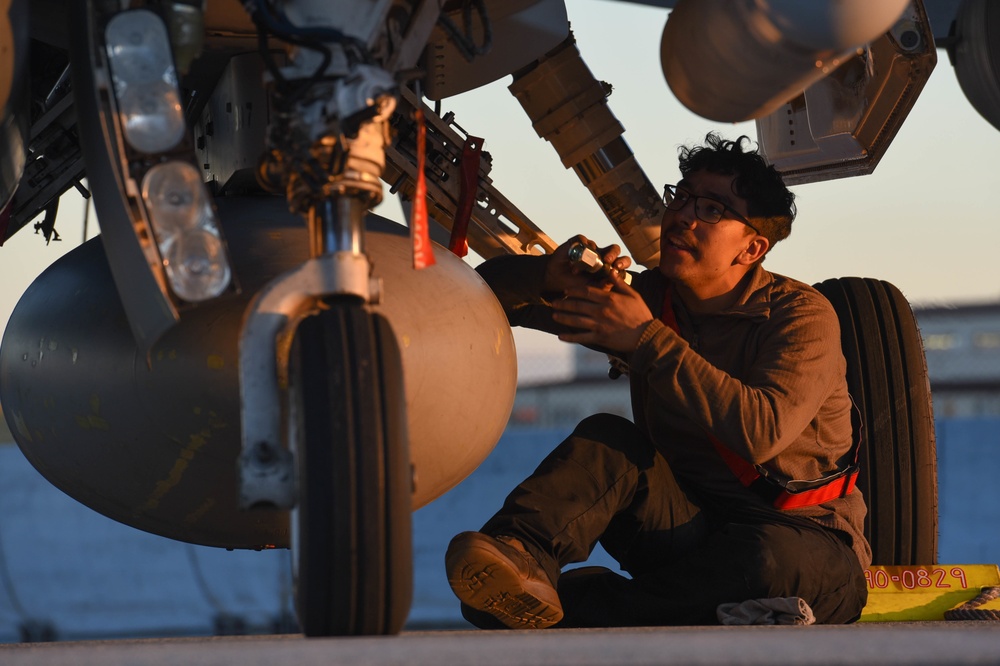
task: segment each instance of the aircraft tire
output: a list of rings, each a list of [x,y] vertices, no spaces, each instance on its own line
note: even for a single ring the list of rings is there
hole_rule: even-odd
[[[290,359],[289,417],[297,464],[299,502],[291,520],[296,604],[300,626],[307,636],[385,635],[401,632],[412,601],[411,473],[408,453],[401,359],[397,343],[387,321],[355,301],[340,301],[299,323]]]
[[[863,426],[858,485],[868,505],[865,533],[873,549],[873,565],[924,565],[937,563],[937,474],[935,436],[931,397],[921,336],[909,304],[897,288],[886,282],[869,278],[848,277],[828,280],[814,286],[832,302],[840,320],[843,350],[847,361],[849,391],[862,413]]]

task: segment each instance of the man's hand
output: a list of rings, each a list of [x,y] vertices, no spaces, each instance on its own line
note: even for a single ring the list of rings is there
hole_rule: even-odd
[[[601,249],[592,241],[579,234],[558,247],[549,258],[545,278],[544,291],[565,293],[571,289],[589,286],[596,286],[611,290],[614,280],[605,273],[589,273],[569,258],[569,248],[576,244],[581,243],[593,250],[617,273],[625,271],[631,264],[631,259],[626,256],[620,256],[620,249],[617,244]]]
[[[560,340],[601,347],[612,351],[633,352],[644,329],[654,317],[641,296],[623,281],[620,276],[615,275],[611,280],[610,290],[603,285],[586,285],[567,288],[565,298],[553,303],[553,321],[571,327],[580,331],[558,335]]]

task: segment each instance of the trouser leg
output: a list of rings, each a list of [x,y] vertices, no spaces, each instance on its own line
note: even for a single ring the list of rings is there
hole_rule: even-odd
[[[811,605],[818,622],[843,623],[857,618],[867,599],[862,570],[852,550],[834,533],[802,519],[762,514],[741,522],[726,522],[717,515],[711,519],[684,493],[665,461],[630,421],[609,415],[597,415],[586,420],[539,465],[538,469],[509,495],[500,511],[481,530],[487,534],[512,536],[520,540],[557,584],[566,616],[561,626],[626,626],[715,623],[718,604],[770,597],[800,596]],[[559,574],[564,565],[586,560],[597,541],[634,577],[629,579],[609,571]]]
[[[709,535],[701,545],[673,563],[628,579],[611,572],[592,569],[566,573],[559,581],[559,592],[566,614],[561,626],[633,626],[717,624],[716,609],[720,604],[761,598],[799,596],[809,603],[819,623],[846,623],[857,619],[866,601],[867,591],[860,565],[854,553],[834,532],[792,522],[751,524],[728,523]]]
[[[690,550],[707,533],[704,517],[679,486],[665,461],[632,422],[617,416],[599,414],[584,420],[539,466],[533,474],[510,493],[501,509],[481,530],[487,534],[517,537],[545,569],[551,580],[556,580],[562,567],[571,563],[585,561],[598,541],[628,570],[645,567],[650,552],[662,558]]]

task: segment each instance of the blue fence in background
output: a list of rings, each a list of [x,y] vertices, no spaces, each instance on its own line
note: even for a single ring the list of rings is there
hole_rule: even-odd
[[[1000,418],[968,418],[964,419],[940,419],[936,421],[939,488],[939,560],[944,563],[1000,563],[1000,450]]]
[[[19,641],[25,628],[40,636],[51,631],[59,640],[129,636],[198,635],[232,632],[273,632],[289,627],[291,600],[288,551],[247,552],[198,547],[146,534],[107,519],[63,495],[34,471],[14,445],[0,446],[0,641]],[[569,430],[570,426],[550,429],[508,429],[495,451],[480,468],[454,490],[414,514],[414,600],[409,627],[464,626],[444,576],[443,557],[448,541],[457,532],[478,528],[499,507],[507,492],[534,467]],[[938,420],[940,562],[956,564],[1000,562],[1000,488],[1000,419]],[[612,565],[606,555],[597,553],[597,564]]]

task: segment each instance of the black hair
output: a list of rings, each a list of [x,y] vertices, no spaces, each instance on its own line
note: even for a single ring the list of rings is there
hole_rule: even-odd
[[[751,140],[745,134],[734,141],[725,139],[713,131],[706,135],[704,146],[681,147],[679,159],[680,170],[684,178],[697,171],[706,171],[717,174],[734,176],[732,192],[747,202],[748,217],[761,235],[767,238],[771,246],[789,235],[796,212],[794,201],[795,196],[785,185],[779,172],[765,161],[758,151],[748,146],[744,151],[744,144],[750,144]]]

